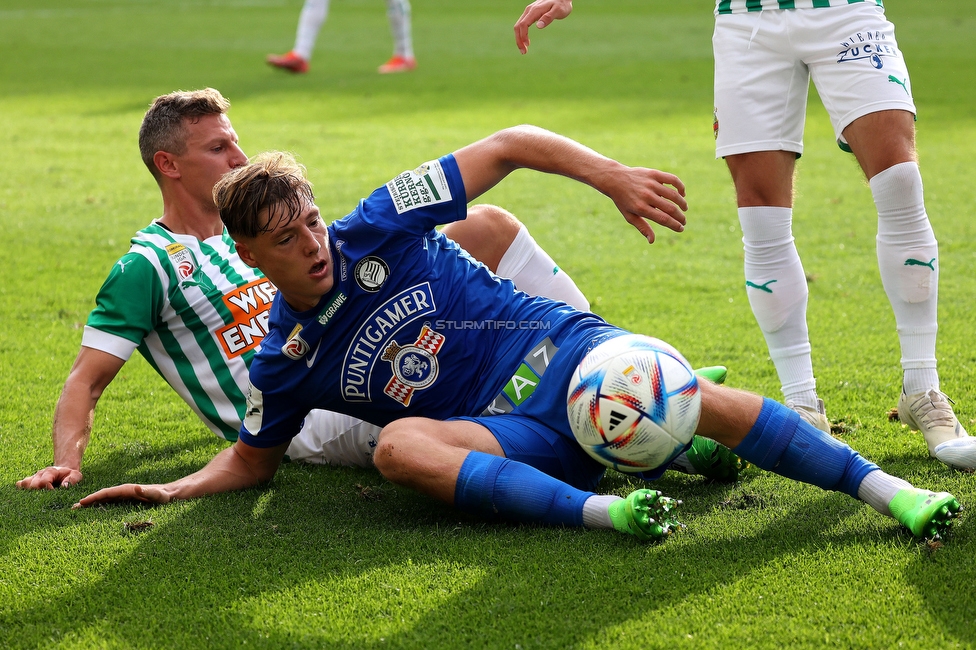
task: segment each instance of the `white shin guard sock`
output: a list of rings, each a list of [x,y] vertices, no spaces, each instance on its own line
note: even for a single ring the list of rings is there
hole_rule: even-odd
[[[795,246],[791,230],[792,212],[791,208],[759,206],[739,208],[738,213],[743,235],[747,294],[755,317],[765,337],[771,358],[776,368],[786,400],[803,406],[816,407],[816,394],[806,317],[808,291],[805,274]]]
[[[562,301],[582,311],[589,311],[589,303],[570,276],[556,265],[554,261],[533,239],[523,224],[518,233],[500,260],[496,272],[498,276],[511,279],[519,290],[534,296],[541,296]]]
[[[307,61],[311,60],[317,36],[328,14],[329,0],[305,0],[300,16],[293,51]]]
[[[902,353],[901,363],[905,373],[904,384],[905,392],[910,395],[932,388],[940,388],[936,365],[937,305],[939,268],[937,243],[925,210],[921,175],[916,162],[906,162],[892,166],[873,177],[869,182],[878,213],[877,255],[883,285],[893,309]]]

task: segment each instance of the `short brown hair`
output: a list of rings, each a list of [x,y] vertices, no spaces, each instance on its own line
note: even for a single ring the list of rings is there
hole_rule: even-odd
[[[305,167],[297,162],[291,154],[282,152],[266,152],[256,156],[245,166],[227,172],[214,187],[213,196],[222,221],[232,237],[255,238],[259,233],[268,232],[297,218],[305,204],[314,202],[314,195],[305,174]]]
[[[153,160],[155,153],[161,151],[180,155],[186,152],[186,121],[191,121],[207,115],[224,114],[230,109],[230,102],[213,88],[191,91],[178,91],[158,97],[153,102],[143,118],[139,133],[139,146],[142,159],[158,182],[160,174]]]

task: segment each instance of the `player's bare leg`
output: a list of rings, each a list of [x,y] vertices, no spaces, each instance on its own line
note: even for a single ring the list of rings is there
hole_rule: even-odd
[[[438,421],[421,418],[408,418],[394,421],[382,431],[374,459],[377,469],[388,479],[453,505],[461,510],[486,517],[499,516],[510,520],[591,528],[614,529],[648,540],[663,539],[677,524],[672,511],[679,503],[654,490],[637,490],[625,500],[615,495],[600,495],[577,489],[528,465],[506,459],[500,445],[488,429],[471,421]]]

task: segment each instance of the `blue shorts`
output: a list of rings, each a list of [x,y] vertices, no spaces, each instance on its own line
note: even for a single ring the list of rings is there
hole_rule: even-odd
[[[593,319],[579,324],[557,342],[559,350],[552,358],[532,395],[509,413],[487,416],[453,418],[471,421],[486,427],[501,445],[506,458],[527,464],[578,489],[593,491],[604,475],[607,467],[589,456],[577,443],[570,426],[567,413],[567,394],[570,380],[582,358],[592,349],[605,341],[628,332]]]

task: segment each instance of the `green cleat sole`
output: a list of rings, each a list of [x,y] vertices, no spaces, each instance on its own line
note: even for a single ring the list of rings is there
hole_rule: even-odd
[[[681,501],[670,498],[655,490],[637,489],[625,498],[610,505],[609,512],[611,521],[617,531],[633,535],[644,541],[656,541],[663,540],[677,529],[685,527],[676,518],[675,509],[681,505]]]
[[[951,520],[957,517],[963,508],[954,496],[946,492],[935,493],[925,490],[913,488],[906,488],[898,492],[889,504],[889,508],[893,516],[917,537],[928,539],[940,539],[950,526]]]

